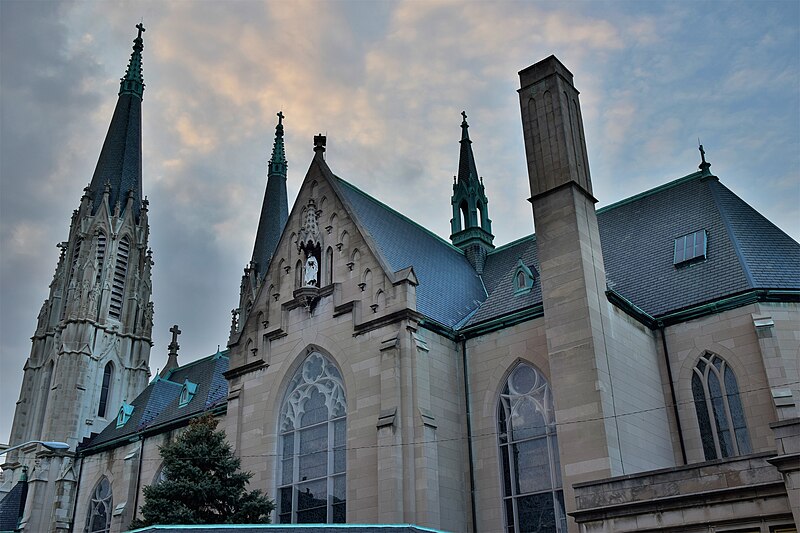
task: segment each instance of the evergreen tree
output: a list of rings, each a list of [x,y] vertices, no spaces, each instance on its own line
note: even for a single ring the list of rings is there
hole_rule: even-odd
[[[240,459],[234,456],[223,431],[216,431],[217,422],[212,415],[207,414],[192,420],[187,430],[180,434],[176,440],[160,448],[163,464],[164,481],[144,488],[145,503],[141,508],[141,518],[133,521],[129,527],[134,528],[157,524],[201,524],[268,523],[275,504],[258,490],[247,492],[244,487],[252,476],[251,472],[240,472]]]

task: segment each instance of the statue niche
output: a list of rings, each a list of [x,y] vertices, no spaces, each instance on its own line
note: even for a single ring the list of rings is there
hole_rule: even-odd
[[[303,260],[302,284],[294,293],[295,298],[311,313],[319,297],[320,275],[320,263],[322,244],[318,221],[321,212],[316,209],[316,203],[312,197],[306,206],[296,244],[298,252]]]

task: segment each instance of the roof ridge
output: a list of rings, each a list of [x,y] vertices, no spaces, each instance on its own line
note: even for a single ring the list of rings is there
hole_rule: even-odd
[[[505,250],[511,247],[521,243],[527,240],[536,240],[536,234],[532,232],[532,234],[525,236],[519,238],[515,240],[503,245],[498,247],[491,251],[490,251],[488,255],[492,255]]]
[[[709,176],[700,171],[698,171],[693,173],[658,186],[635,195],[618,201],[603,207],[596,210],[596,213],[599,214],[627,204],[657,193],[674,187],[693,180]]]
[[[333,175],[338,181],[385,209],[418,228],[427,234],[461,255],[464,255],[464,251],[456,247],[440,236],[391,207],[372,196],[351,183],[334,174]]]

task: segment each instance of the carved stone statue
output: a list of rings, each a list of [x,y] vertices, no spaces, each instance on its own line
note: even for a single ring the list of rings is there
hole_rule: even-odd
[[[318,263],[316,257],[313,255],[309,255],[306,261],[304,272],[304,286],[312,286],[316,287],[318,283],[317,278],[319,268],[318,267]]]

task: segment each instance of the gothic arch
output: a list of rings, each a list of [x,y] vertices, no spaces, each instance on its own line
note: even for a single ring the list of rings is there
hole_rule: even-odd
[[[113,504],[113,488],[111,478],[107,475],[102,475],[98,480],[90,494],[87,507],[86,521],[84,531],[88,533],[109,533],[111,528],[112,514],[114,509]]]
[[[108,404],[110,403],[115,371],[115,366],[112,361],[108,361],[104,367],[98,404],[97,416],[105,418],[108,412]]]

